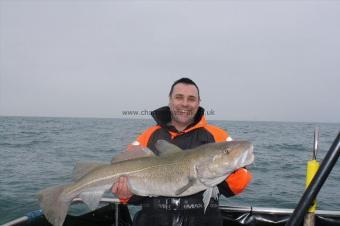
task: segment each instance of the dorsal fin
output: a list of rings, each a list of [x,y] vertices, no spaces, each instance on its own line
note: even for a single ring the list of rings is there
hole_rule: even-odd
[[[155,144],[155,146],[158,151],[160,156],[172,153],[182,152],[183,150],[176,146],[177,145],[172,144],[165,140],[158,140]]]
[[[134,145],[130,145],[132,146],[128,146],[127,150],[122,151],[112,158],[111,163],[115,163],[127,160],[135,159],[139,158],[150,157],[154,157],[155,155],[151,150],[147,148],[143,148],[140,146]]]
[[[102,166],[106,165],[108,165],[104,163],[92,162],[77,162],[73,170],[72,177],[73,180],[79,180],[79,179],[95,169]]]

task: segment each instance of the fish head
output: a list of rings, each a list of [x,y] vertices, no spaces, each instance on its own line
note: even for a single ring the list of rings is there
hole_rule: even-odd
[[[242,167],[248,166],[254,161],[253,146],[252,142],[246,141],[229,141],[227,142],[221,142],[216,146],[217,150],[216,154],[213,157],[211,162],[208,167],[210,172],[214,172],[215,175],[223,175],[228,174]]]

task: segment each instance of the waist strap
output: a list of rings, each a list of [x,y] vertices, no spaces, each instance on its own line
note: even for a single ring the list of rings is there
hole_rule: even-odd
[[[170,211],[175,210],[173,211],[180,210],[202,210],[204,209],[204,205],[202,200],[195,199],[177,198],[150,198],[150,199],[142,204],[143,209],[152,208],[150,209],[157,210],[161,210]],[[207,208],[218,208],[218,201],[214,199],[211,199],[209,203]]]

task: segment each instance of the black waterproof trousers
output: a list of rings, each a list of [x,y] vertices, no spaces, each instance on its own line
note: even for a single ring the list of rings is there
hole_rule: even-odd
[[[212,211],[209,211],[209,213],[203,214],[202,212],[192,211],[171,211],[173,212],[167,211],[168,212],[153,210],[155,211],[149,210],[142,210],[137,213],[136,214],[133,221],[133,226],[222,226],[222,220],[220,212],[217,208]]]
[[[163,205],[163,200],[159,203],[143,206],[141,211],[137,212],[134,217],[133,226],[222,226],[223,223],[220,211],[218,208],[218,204],[217,202],[213,205],[209,205],[205,212],[203,207],[194,203],[186,203],[182,206],[180,201],[179,206],[177,201],[182,199],[171,199],[173,203],[170,205]],[[175,200],[176,205],[172,205],[174,204],[173,200]]]

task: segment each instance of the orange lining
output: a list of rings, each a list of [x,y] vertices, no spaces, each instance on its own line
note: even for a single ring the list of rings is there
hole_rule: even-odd
[[[180,135],[180,133],[175,132],[171,131],[167,131],[170,133],[172,141],[176,136]]]
[[[202,116],[201,120],[195,125],[194,126],[180,132],[176,132],[170,131],[169,132],[171,136],[171,139],[175,139],[174,138],[185,133],[187,133],[195,129],[205,127],[207,124],[205,117],[206,116]]]
[[[213,136],[215,140],[215,142],[221,142],[226,141],[226,140],[229,136],[227,132],[223,130],[218,127],[211,125],[207,124],[207,125],[203,127],[210,132]]]
[[[146,148],[149,140],[151,136],[157,129],[162,128],[158,125],[156,125],[154,126],[149,128],[140,135],[137,139],[137,140],[143,148]]]
[[[202,116],[201,120],[195,125],[194,126],[180,132],[167,131],[171,134],[171,139],[173,139],[178,136],[191,131],[198,128],[204,128],[213,135],[215,142],[221,142],[226,141],[229,136],[227,132],[223,130],[216,126],[210,125],[206,122],[205,116]],[[151,127],[141,134],[137,139],[137,140],[140,144],[143,147],[147,147],[148,142],[153,133],[158,129],[161,128],[159,125],[154,125],[156,126]]]

